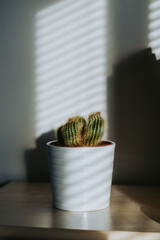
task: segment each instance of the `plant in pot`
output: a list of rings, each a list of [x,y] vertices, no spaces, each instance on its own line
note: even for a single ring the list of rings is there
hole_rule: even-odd
[[[47,143],[48,157],[53,199],[53,205],[57,208],[70,211],[90,211],[99,210],[108,207],[110,203],[110,197],[112,177],[115,143],[108,141],[101,141],[104,133],[104,124],[105,122],[100,112],[90,114],[87,120],[80,116],[73,117],[68,119],[67,123],[57,129],[57,140],[53,141]]]

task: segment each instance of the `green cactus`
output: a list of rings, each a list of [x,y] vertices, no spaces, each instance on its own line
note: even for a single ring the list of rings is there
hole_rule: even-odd
[[[57,131],[57,138],[59,145],[65,145],[63,137],[63,126],[65,125],[63,125],[59,127]]]
[[[99,112],[95,113],[94,113],[89,116],[88,121],[87,129],[87,133],[85,141],[85,145],[88,146],[95,146],[100,144],[104,133],[104,120],[101,116],[101,113]]]
[[[82,134],[81,132],[82,136],[82,140],[85,133],[87,124],[85,118],[84,118],[80,116],[76,116],[74,117],[70,118],[69,117],[68,122],[79,122],[82,128]]]
[[[68,119],[67,123],[64,125],[58,128],[57,133],[57,137],[58,143],[59,145],[72,146],[95,146],[100,144],[101,142],[102,137],[104,133],[104,120],[102,117],[100,112],[99,112],[91,114],[88,118],[88,122],[82,117],[80,116],[76,116]]]
[[[63,133],[62,132],[64,141],[65,146],[81,146],[82,144],[82,125],[78,122],[74,122],[70,121],[68,122],[64,125],[62,129]]]

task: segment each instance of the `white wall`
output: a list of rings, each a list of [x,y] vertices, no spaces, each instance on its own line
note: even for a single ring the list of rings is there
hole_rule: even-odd
[[[1,121],[0,130],[0,180],[1,182],[9,180],[17,180],[26,179],[26,167],[24,157],[24,151],[35,146],[35,107],[34,84],[34,52],[35,42],[34,33],[35,35],[34,22],[35,15],[39,9],[40,9],[51,3],[53,1],[12,1],[0,1],[0,43],[1,47],[0,62],[0,117]]]
[[[37,43],[35,26],[35,21],[37,14],[42,12],[56,4],[63,7],[63,1],[59,0],[56,1],[52,0],[0,0],[0,44],[1,48],[0,61],[0,114],[1,118],[0,133],[0,182],[4,182],[8,180],[26,180],[30,170],[31,176],[30,180],[47,180],[47,165],[43,162],[46,160],[44,145],[42,154],[37,151],[44,141],[36,142],[37,133],[36,126],[37,128],[36,97],[36,81],[37,77],[36,72],[37,68],[36,63],[36,43]],[[104,80],[105,74],[107,79],[112,73],[112,66],[123,57],[137,50],[143,49],[148,46],[148,0],[110,0],[106,1],[106,14],[107,24],[104,33],[106,33],[106,46],[104,49],[106,56],[106,72],[102,71],[102,78],[99,77],[100,84],[104,83],[104,88],[106,92],[106,86]],[[101,95],[99,105],[97,110],[95,106],[89,108],[90,103],[86,93],[84,104],[85,109],[84,114],[86,114],[100,109],[105,115],[107,111],[107,101],[101,94],[102,89],[100,89],[99,96]],[[78,95],[76,92],[72,105],[74,109],[71,113],[84,113],[81,109],[74,104],[78,99]],[[66,108],[70,106],[66,106],[64,114],[58,119],[59,124],[65,120],[68,116]],[[39,171],[38,176],[34,178],[35,171],[32,169],[40,164],[41,171]],[[54,100],[51,106],[53,115],[57,113],[54,110]],[[52,134],[45,135],[45,140],[50,140]],[[88,4],[99,2],[98,0],[88,1]],[[45,132],[51,130],[52,120],[49,126]],[[71,5],[71,0],[65,0],[65,6],[67,1]],[[32,163],[28,168],[27,161]],[[107,118],[114,122],[113,117]],[[38,158],[34,163],[33,157]],[[93,96],[92,102],[96,101]],[[43,164],[39,163],[42,159]],[[41,135],[44,132],[40,130]],[[43,169],[45,164],[45,173]],[[61,96],[64,93],[60,92]],[[111,132],[110,136],[114,135]],[[42,177],[43,173],[45,177]]]

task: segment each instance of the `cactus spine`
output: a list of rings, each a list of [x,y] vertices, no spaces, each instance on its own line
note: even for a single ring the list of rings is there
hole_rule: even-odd
[[[104,132],[104,120],[101,116],[101,113],[99,112],[95,113],[94,113],[89,116],[88,121],[87,130],[87,134],[85,142],[86,147],[87,146],[94,146],[99,145],[103,136]]]
[[[80,116],[76,116],[71,118],[70,119],[69,117],[68,122],[78,122],[81,126],[82,130],[81,128],[82,141],[83,143],[83,138],[85,133],[87,124],[85,118],[84,118]]]
[[[82,127],[79,122],[74,122],[70,121],[66,123],[62,129],[63,129],[63,138],[65,146],[81,146],[82,144],[82,136],[81,138],[82,132]]]
[[[104,133],[104,120],[102,117],[100,112],[99,112],[89,115],[87,123],[84,118],[80,116],[76,116],[68,119],[67,123],[59,128],[57,131],[57,135],[58,143],[59,145],[72,146],[95,146],[100,144]]]

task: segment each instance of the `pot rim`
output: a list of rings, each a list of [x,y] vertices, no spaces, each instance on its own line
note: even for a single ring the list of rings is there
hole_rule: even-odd
[[[102,140],[103,143],[109,143],[105,145],[91,146],[66,146],[54,145],[51,143],[55,143],[59,142],[56,140],[52,140],[54,141],[50,141],[45,144],[50,147],[51,147],[55,148],[53,147],[64,148],[62,149],[67,148],[67,149],[71,148],[69,149],[82,148],[82,149],[86,148],[84,149],[89,148],[99,148],[108,147],[115,146],[115,143],[113,141],[107,140]]]

